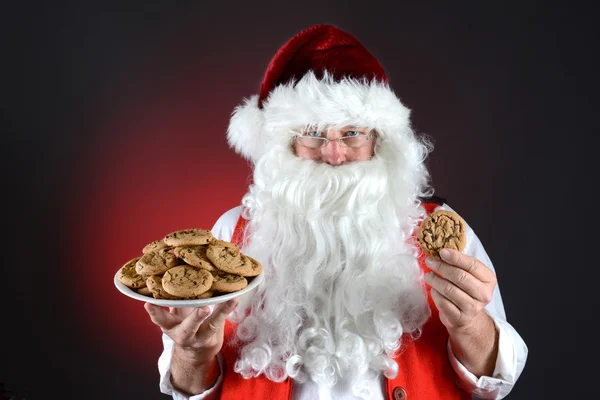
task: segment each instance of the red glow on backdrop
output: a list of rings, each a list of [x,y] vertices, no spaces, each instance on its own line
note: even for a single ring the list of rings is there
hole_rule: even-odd
[[[81,318],[83,333],[102,356],[109,356],[138,367],[144,364],[154,369],[162,347],[159,328],[152,324],[141,302],[125,296],[116,289],[113,283],[114,274],[127,260],[140,255],[144,245],[173,231],[193,227],[210,229],[221,214],[239,204],[246,190],[250,170],[247,163],[227,147],[225,136],[227,121],[219,121],[209,109],[199,107],[193,99],[203,97],[190,86],[186,93],[179,92],[172,100],[144,104],[143,111],[121,110],[121,117],[110,123],[102,143],[95,148],[91,159],[86,160],[88,168],[81,173],[82,181],[75,184],[69,231],[73,236],[69,238],[70,247],[66,255],[72,263],[65,271],[65,281],[74,285],[76,298],[81,300],[73,304]],[[82,273],[87,284],[81,286]],[[227,107],[212,103],[212,107]]]

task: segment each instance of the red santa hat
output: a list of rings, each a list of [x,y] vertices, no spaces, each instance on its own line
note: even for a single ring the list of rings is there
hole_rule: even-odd
[[[353,36],[331,25],[314,25],[297,34],[279,49],[268,65],[259,93],[246,100],[234,110],[228,129],[227,138],[230,146],[247,159],[256,163],[266,151],[277,145],[289,147],[290,140],[297,131],[308,126],[352,126],[376,129],[380,136],[391,138],[410,128],[409,117],[410,112],[390,89],[384,69],[374,56]]]

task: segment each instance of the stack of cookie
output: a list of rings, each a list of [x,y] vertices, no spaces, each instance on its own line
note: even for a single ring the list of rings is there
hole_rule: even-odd
[[[187,299],[203,299],[241,290],[248,285],[248,281],[262,272],[261,264],[249,256],[242,254],[238,246],[229,242],[215,239],[209,230],[193,228],[170,233],[160,240],[156,240],[146,245],[142,250],[142,256],[131,259],[121,268],[117,276],[120,282],[140,294],[160,299],[178,300]]]

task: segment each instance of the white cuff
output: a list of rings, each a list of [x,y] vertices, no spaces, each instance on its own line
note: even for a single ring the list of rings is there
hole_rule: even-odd
[[[461,387],[474,395],[483,399],[502,399],[511,391],[518,377],[517,358],[515,352],[515,344],[509,331],[512,329],[506,327],[507,323],[491,316],[499,333],[498,354],[494,371],[491,376],[482,376],[478,378],[467,369],[456,357],[451,348],[449,339],[447,348],[449,360],[452,366],[459,378],[457,384]]]
[[[224,371],[224,361],[220,353],[217,354],[220,372],[218,379],[213,386],[202,393],[197,395],[189,396],[177,391],[173,386],[171,382],[171,377],[170,370],[171,366],[174,342],[167,335],[163,334],[162,336],[164,349],[158,361],[158,367],[160,375],[160,382],[159,386],[161,392],[168,395],[172,395],[172,398],[176,400],[205,400],[216,399],[216,396],[222,383]]]

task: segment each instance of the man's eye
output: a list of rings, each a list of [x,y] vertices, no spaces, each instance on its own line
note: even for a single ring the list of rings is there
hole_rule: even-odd
[[[345,136],[348,137],[356,137],[360,135],[361,133],[362,132],[354,131],[348,131]]]
[[[322,136],[322,133],[318,131],[310,131],[309,133],[308,131],[306,135],[312,137],[318,137]]]

